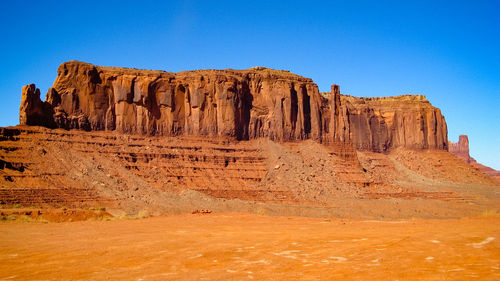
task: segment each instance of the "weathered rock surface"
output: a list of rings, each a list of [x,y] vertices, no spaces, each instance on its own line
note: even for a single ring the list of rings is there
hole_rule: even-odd
[[[459,141],[456,143],[449,141],[449,152],[460,158],[478,169],[482,172],[487,175],[495,178],[500,179],[500,171],[495,170],[487,166],[481,164],[477,162],[474,158],[470,156],[469,147],[469,141],[467,135],[459,135]]]
[[[191,135],[228,136],[243,139],[266,137],[277,140],[320,139],[322,135],[322,127],[320,110],[322,102],[317,86],[312,80],[287,72],[258,67],[247,70],[203,70],[174,73],[155,71],[96,66],[86,63],[72,61],[64,63],[59,67],[57,79],[47,95],[47,103],[51,105],[54,112],[53,116],[44,116],[51,120],[42,120],[37,125],[70,129],[99,130],[116,130],[120,132],[153,135]],[[36,113],[40,110],[35,106],[29,107],[23,102],[21,106],[22,116]],[[30,124],[21,116],[20,124]]]
[[[383,152],[396,147],[402,147],[418,149],[437,149],[446,150],[448,145],[447,138],[447,127],[445,119],[438,108],[433,107],[425,97],[421,95],[404,95],[402,96],[375,98],[361,98],[350,96],[342,96],[341,102],[347,117],[350,135],[352,141],[357,149],[378,152]]]
[[[171,136],[178,135],[189,135],[231,137],[242,140],[264,137],[280,141],[289,141],[311,139],[325,143],[353,143],[357,149],[381,152],[397,147],[447,150],[447,132],[445,120],[438,109],[434,107],[422,96],[405,96],[385,98],[356,98],[348,96],[341,96],[339,86],[333,85],[330,93],[319,93],[317,85],[311,80],[288,72],[257,67],[246,70],[202,70],[173,73],[161,71],[142,70],[112,67],[102,67],[75,61],[62,63],[58,70],[58,75],[44,102],[39,99],[39,92],[32,83],[23,92],[20,114],[20,125],[40,125],[52,128],[91,130],[113,130],[124,133]]]

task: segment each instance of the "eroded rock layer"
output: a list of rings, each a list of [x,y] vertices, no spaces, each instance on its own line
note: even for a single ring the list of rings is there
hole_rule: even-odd
[[[444,117],[439,109],[431,105],[429,101],[423,95],[404,95],[403,96],[376,98],[361,98],[349,96],[342,96],[341,102],[344,109],[344,113],[347,117],[350,135],[352,141],[357,149],[378,152],[383,152],[396,147],[402,147],[418,149],[437,149],[446,150],[448,145],[447,138],[447,125]]]
[[[450,209],[469,208],[471,202],[475,202],[475,192],[490,190],[499,183],[444,150],[418,150],[399,148],[386,153],[356,151],[353,146],[340,143],[326,145],[310,140],[280,143],[264,139],[237,142],[232,138],[222,138],[191,136],[165,137],[132,135],[108,132],[50,129],[32,126],[18,126],[8,128],[0,128],[0,205],[2,209],[15,207],[72,208],[104,208],[116,215],[124,213],[134,216],[143,211],[153,214],[183,213],[207,209],[217,212],[271,212],[282,215],[338,215],[347,216],[360,211],[369,216],[373,215],[372,211],[385,213],[388,201],[377,203],[373,200],[393,198],[402,199],[424,199],[421,209],[427,210],[430,204],[454,206]],[[463,188],[463,184],[473,185],[485,185],[485,189]],[[399,209],[401,202],[395,201],[391,209]],[[454,183],[459,183],[460,188],[453,188]],[[415,216],[413,209],[407,216]]]
[[[100,205],[129,209],[146,207],[158,210],[166,210],[177,204],[175,200],[184,200],[188,191],[195,191],[196,200],[204,200],[199,194],[209,195],[214,198],[235,199],[258,202],[279,203],[323,204],[326,199],[333,196],[355,197],[371,182],[363,174],[356,157],[356,152],[352,146],[339,144],[326,146],[309,140],[305,146],[295,143],[279,144],[265,139],[239,142],[231,138],[221,138],[192,136],[154,137],[101,132],[66,131],[59,129],[51,130],[40,127],[18,126],[0,129],[0,207],[17,205],[30,206],[84,207]]]
[[[422,96],[405,96],[385,98],[356,98],[348,96],[341,97],[339,86],[333,85],[330,93],[319,93],[317,85],[311,80],[288,72],[257,67],[246,70],[202,70],[173,73],[157,71],[95,66],[91,64],[74,61],[61,64],[54,86],[49,89],[44,102],[39,99],[40,93],[33,83],[24,87],[20,111],[20,125],[39,125],[51,128],[78,129],[90,131],[108,130],[125,133],[168,136],[183,135],[229,137],[244,140],[262,137],[280,141],[290,141],[311,139],[325,143],[335,143],[354,144],[357,149],[381,152],[397,147],[447,150],[447,132],[445,120],[438,109],[434,107]]]

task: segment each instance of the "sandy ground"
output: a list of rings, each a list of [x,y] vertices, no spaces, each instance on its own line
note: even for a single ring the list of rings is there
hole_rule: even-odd
[[[486,215],[481,217],[443,220],[428,220],[424,219],[380,221],[278,217],[243,214],[211,214],[207,215],[186,215],[130,220],[67,222],[63,223],[27,223],[9,222],[0,224],[0,280],[190,280],[323,280],[327,279],[346,280],[500,280],[500,215]]]

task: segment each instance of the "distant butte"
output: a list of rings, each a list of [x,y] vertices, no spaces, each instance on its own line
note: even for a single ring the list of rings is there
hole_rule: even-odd
[[[460,158],[489,176],[500,179],[500,171],[495,170],[487,166],[478,163],[475,159],[470,156],[469,151],[469,141],[467,135],[460,135],[458,143],[449,142],[449,152]]]

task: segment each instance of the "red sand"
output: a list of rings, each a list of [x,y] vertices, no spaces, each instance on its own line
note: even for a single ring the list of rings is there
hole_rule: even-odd
[[[11,222],[0,224],[0,279],[11,280],[58,279],[102,280],[107,279],[130,280],[228,280],[266,279],[281,280],[299,279],[310,280],[496,280],[500,280],[500,216],[439,220],[372,221],[286,217],[275,217],[241,214],[186,215],[135,220],[89,221],[62,223],[19,223]]]

